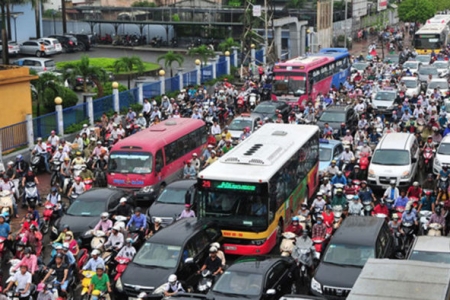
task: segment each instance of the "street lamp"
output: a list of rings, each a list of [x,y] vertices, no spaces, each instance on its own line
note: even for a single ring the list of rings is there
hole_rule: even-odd
[[[16,13],[12,13],[11,16],[13,18],[14,22],[14,30],[15,38],[15,42],[17,42],[17,33],[16,20],[18,17],[18,16],[23,14],[22,12],[18,12]]]

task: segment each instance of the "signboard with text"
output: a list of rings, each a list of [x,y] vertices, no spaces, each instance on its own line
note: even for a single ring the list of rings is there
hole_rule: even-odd
[[[387,10],[385,9],[387,9],[388,1],[386,0],[377,0],[377,11]]]

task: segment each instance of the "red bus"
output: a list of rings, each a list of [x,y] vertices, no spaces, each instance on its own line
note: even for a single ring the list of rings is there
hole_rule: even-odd
[[[136,191],[137,200],[153,201],[157,196],[161,186],[165,186],[171,182],[182,178],[182,173],[185,161],[192,158],[192,154],[196,153],[200,156],[206,145],[207,137],[206,124],[201,120],[185,118],[178,119],[169,119],[126,138],[118,142],[112,147],[108,164],[107,181],[109,187],[127,188]]]

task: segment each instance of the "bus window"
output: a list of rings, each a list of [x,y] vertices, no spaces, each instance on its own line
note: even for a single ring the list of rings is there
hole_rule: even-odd
[[[156,152],[155,159],[155,168],[156,172],[160,172],[162,169],[164,165],[164,162],[162,152],[163,151],[159,150]]]

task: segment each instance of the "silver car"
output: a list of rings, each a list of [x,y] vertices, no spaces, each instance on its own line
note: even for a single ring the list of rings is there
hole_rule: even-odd
[[[20,48],[20,54],[25,55],[34,55],[38,57],[53,55],[57,53],[54,46],[49,44],[49,43],[36,40],[30,40],[23,43],[19,46]]]
[[[62,53],[62,46],[60,42],[57,40],[58,39],[45,37],[38,40],[41,41],[45,43],[53,46],[57,54],[58,53]]]
[[[429,65],[431,66],[421,66],[418,71],[419,79],[420,82],[427,82],[430,74],[433,78],[439,78],[439,73],[436,67]]]
[[[18,55],[20,50],[19,45],[15,42],[10,41],[7,43],[8,51],[8,52],[10,56],[14,56]],[[3,47],[3,43],[4,42],[0,41],[0,53],[2,53]]]

